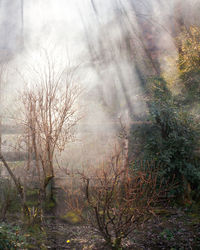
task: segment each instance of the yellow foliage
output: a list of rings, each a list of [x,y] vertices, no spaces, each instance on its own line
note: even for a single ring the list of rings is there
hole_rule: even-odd
[[[162,75],[168,84],[168,86],[174,94],[180,94],[187,84],[191,88],[192,84],[196,86],[199,80],[200,64],[200,26],[190,26],[189,28],[185,28],[178,36],[176,39],[177,50],[177,54],[174,54],[174,56],[169,56],[165,58],[165,70]],[[184,81],[182,80],[184,76]]]
[[[81,218],[80,217],[77,213],[73,211],[70,211],[65,214],[67,215],[62,216],[62,220],[63,219],[68,222],[72,224],[76,224],[81,222]]]
[[[179,62],[179,68],[181,72],[182,73],[186,73],[192,71],[199,71],[200,69],[200,27],[196,26],[192,26],[187,29],[186,29],[178,36],[177,41],[179,48],[180,48],[179,59],[178,64]]]

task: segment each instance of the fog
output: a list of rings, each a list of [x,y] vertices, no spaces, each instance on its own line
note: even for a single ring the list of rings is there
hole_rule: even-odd
[[[14,0],[0,0],[0,38],[1,61],[9,64],[8,73],[1,87],[2,99],[6,100],[1,105],[4,109],[3,120],[7,123],[13,113],[17,114],[16,107],[17,97],[22,89],[26,88],[26,84],[32,84],[24,80],[27,76],[26,74],[30,68],[40,67],[43,63],[43,51],[47,52],[50,58],[58,63],[65,62],[69,69],[77,68],[73,79],[84,88],[84,94],[80,96],[79,104],[81,108],[82,119],[77,129],[77,144],[81,155],[80,143],[84,148],[91,146],[91,158],[100,151],[110,137],[110,144],[117,135],[119,128],[119,119],[126,124],[143,119],[148,111],[145,101],[142,97],[144,84],[146,76],[156,75],[167,69],[166,58],[175,55],[177,51],[174,40],[180,24],[191,25],[199,23],[198,11],[200,7],[199,0],[189,0],[185,1],[173,0],[167,1],[151,0],[123,0],[67,0]],[[104,148],[100,154],[104,155],[107,150]]]
[[[6,0],[0,0],[0,249],[200,249],[199,218],[200,162],[200,14],[200,0]]]

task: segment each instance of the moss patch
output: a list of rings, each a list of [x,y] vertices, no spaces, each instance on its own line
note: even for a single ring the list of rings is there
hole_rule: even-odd
[[[82,221],[80,217],[77,213],[73,211],[70,211],[68,212],[64,215],[60,217],[62,220],[71,224],[78,224],[82,222],[80,221]]]

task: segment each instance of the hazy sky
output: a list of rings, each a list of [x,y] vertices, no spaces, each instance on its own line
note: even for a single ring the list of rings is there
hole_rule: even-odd
[[[156,28],[160,27],[156,40],[157,45],[162,47],[167,53],[172,51],[172,42],[169,35],[161,26],[168,29],[168,21],[173,22],[174,18],[173,6],[177,3],[181,3],[177,5],[185,16],[192,17],[188,19],[192,22],[195,18],[194,12],[198,10],[197,5],[200,0],[186,0],[182,1],[178,0],[24,0],[23,17],[24,24],[23,29],[24,40],[23,47],[20,38],[22,34],[22,10],[20,7],[21,0],[0,0],[0,47],[1,51],[7,49],[15,51],[17,47],[21,47],[17,56],[23,58],[26,51],[37,54],[41,48],[45,48],[58,49],[57,57],[63,57],[67,51],[68,60],[74,64],[91,65],[84,69],[85,71],[82,80],[87,83],[87,87],[99,85],[104,86],[104,96],[110,96],[110,92],[115,86],[117,90],[119,99],[122,101],[120,105],[124,110],[123,92],[121,86],[122,80],[129,95],[132,97],[137,94],[138,84],[138,79],[134,69],[134,63],[130,63],[127,58],[126,52],[122,55],[119,49],[119,45],[124,46],[126,32],[132,32],[127,21],[121,22],[117,19],[122,16],[120,12],[125,8],[132,21],[134,27],[138,28],[135,16],[139,15],[146,20],[150,19]],[[87,37],[93,45],[93,54],[95,59],[100,66],[99,69],[101,74],[101,78],[91,66],[92,61],[88,50]],[[102,55],[105,56],[102,62],[98,61]],[[22,68],[24,64],[20,61],[19,65]],[[121,79],[119,73],[120,69],[122,78]]]

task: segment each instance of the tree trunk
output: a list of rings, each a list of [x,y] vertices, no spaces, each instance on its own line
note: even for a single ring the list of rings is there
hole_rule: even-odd
[[[3,164],[7,170],[15,185],[18,193],[19,194],[22,207],[23,211],[24,218],[30,217],[30,214],[29,209],[25,202],[24,193],[23,188],[20,182],[16,177],[7,163],[2,154],[0,154],[0,159],[3,163]]]

